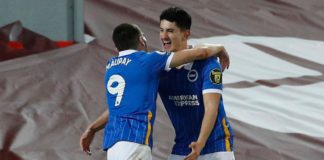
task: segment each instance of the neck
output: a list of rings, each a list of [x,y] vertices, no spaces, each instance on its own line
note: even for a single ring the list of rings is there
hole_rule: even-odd
[[[188,48],[187,42],[185,43],[183,43],[179,48],[179,50],[189,49]]]

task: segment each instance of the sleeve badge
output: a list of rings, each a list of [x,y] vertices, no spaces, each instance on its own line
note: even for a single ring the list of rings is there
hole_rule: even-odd
[[[213,84],[221,84],[222,82],[222,72],[218,69],[216,68],[210,71],[210,79]]]

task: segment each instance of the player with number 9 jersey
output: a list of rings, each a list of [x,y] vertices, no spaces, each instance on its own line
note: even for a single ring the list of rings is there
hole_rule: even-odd
[[[157,91],[159,82],[160,75],[163,70],[169,70],[170,67],[175,67],[197,60],[215,56],[219,54],[225,61],[229,62],[228,56],[223,45],[218,44],[212,45],[202,44],[195,48],[191,49],[186,49],[171,53],[165,52],[147,52],[146,38],[138,26],[134,24],[123,23],[117,26],[113,32],[113,40],[116,47],[119,52],[119,56],[113,58],[107,62],[105,80],[106,95],[108,106],[108,110],[103,113],[96,121],[94,121],[82,135],[80,139],[80,145],[83,151],[90,154],[89,146],[93,138],[94,134],[105,126],[103,149],[107,151],[107,159],[135,159],[152,160],[151,150],[152,144],[152,127],[154,123],[156,108]]]
[[[159,82],[159,75],[164,70],[168,70],[173,54],[174,53],[160,52],[157,51],[149,53],[143,51],[129,50],[126,50],[119,52],[119,56],[108,61],[106,68],[105,82],[106,90],[106,94],[109,112],[110,112],[109,121],[105,128],[104,147],[106,150],[119,141],[128,141],[136,143],[148,145],[152,147],[152,138],[151,134],[155,116],[157,91]]]

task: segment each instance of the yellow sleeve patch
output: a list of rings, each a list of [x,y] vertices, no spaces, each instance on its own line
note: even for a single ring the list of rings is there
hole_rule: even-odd
[[[210,71],[210,79],[213,84],[221,84],[222,82],[222,72],[218,69],[216,68]]]

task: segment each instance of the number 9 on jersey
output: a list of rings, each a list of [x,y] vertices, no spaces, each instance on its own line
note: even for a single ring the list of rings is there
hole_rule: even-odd
[[[126,85],[125,81],[123,77],[119,75],[112,75],[109,79],[107,83],[107,89],[110,94],[115,95],[116,95],[115,105],[116,107],[120,105],[124,92],[125,86]]]

